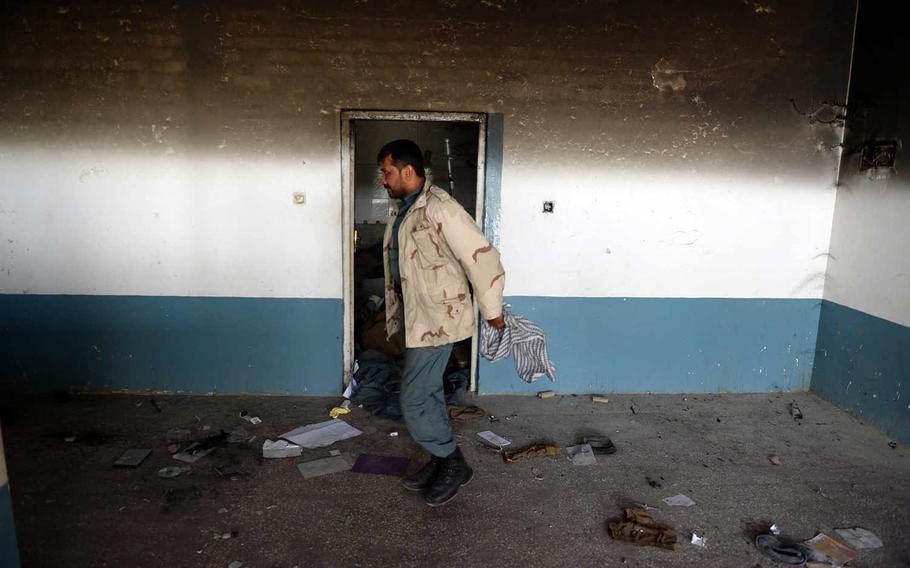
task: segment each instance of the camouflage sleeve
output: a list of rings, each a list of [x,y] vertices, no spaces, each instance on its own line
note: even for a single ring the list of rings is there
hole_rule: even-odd
[[[489,320],[502,315],[505,272],[500,260],[500,252],[488,242],[471,216],[457,203],[457,202],[453,200],[427,210],[428,214],[433,217],[433,222],[437,224],[437,231],[443,235],[449,247],[464,269],[473,287],[475,297],[482,317]]]

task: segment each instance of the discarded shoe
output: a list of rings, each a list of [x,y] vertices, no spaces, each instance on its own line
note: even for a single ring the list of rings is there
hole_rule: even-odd
[[[402,479],[401,483],[404,488],[409,491],[421,491],[427,488],[435,481],[442,463],[445,459],[432,455],[430,461],[425,464],[420,470],[413,474]]]
[[[466,462],[459,447],[450,456],[443,458],[438,475],[428,489],[425,495],[425,500],[428,505],[434,507],[444,505],[453,499],[461,487],[473,480],[473,471]]]
[[[677,538],[677,534],[675,530],[669,527],[659,525],[653,517],[643,510],[635,508],[623,508],[624,520],[608,523],[609,534],[614,539],[628,542],[639,545],[654,546],[674,551]]]
[[[790,565],[803,565],[807,559],[805,553],[795,546],[787,544],[778,537],[771,534],[763,534],[756,537],[755,544],[757,549],[765,556],[774,561]]]

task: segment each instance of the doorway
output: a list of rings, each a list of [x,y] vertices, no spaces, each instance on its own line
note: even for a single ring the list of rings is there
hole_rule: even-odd
[[[341,116],[342,153],[344,286],[344,385],[349,384],[355,362],[367,351],[370,358],[378,351],[393,359],[403,346],[385,340],[384,327],[382,241],[392,204],[378,178],[377,153],[384,143],[404,137],[415,141],[423,152],[427,176],[433,184],[449,192],[483,229],[486,137],[486,115],[478,113],[365,111],[344,111]],[[468,390],[476,393],[477,383],[478,340],[476,328],[473,338],[455,344],[447,371],[447,388],[453,385],[448,379],[466,380]],[[479,315],[475,304],[475,319]]]

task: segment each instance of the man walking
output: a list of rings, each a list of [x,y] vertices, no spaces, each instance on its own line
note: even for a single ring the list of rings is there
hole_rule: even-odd
[[[502,299],[505,275],[498,251],[488,243],[472,218],[447,192],[429,183],[425,175],[422,153],[412,140],[396,140],[384,145],[377,157],[382,183],[391,198],[398,200],[386,229],[383,250],[385,277],[386,330],[389,337],[400,331],[404,334],[406,348],[400,400],[406,424],[411,436],[431,454],[431,459],[422,469],[401,481],[405,489],[423,492],[428,506],[440,506],[454,498],[460,488],[472,479],[473,473],[453,438],[444,396],[443,375],[454,343],[472,336],[476,326],[469,282],[481,314],[495,329],[504,327]]]

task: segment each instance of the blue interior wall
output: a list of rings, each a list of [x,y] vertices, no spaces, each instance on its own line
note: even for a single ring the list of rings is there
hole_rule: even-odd
[[[906,282],[908,224],[902,212],[910,212],[910,182],[906,176],[906,151],[898,150],[893,170],[872,174],[861,166],[864,144],[875,141],[896,141],[905,147],[910,133],[910,117],[905,108],[910,98],[910,85],[905,74],[893,72],[905,65],[905,55],[910,45],[903,20],[894,17],[890,3],[860,2],[858,11],[843,156],[832,233],[828,278],[821,312],[817,348],[811,390],[906,444],[910,444],[910,401],[902,393],[904,381],[910,385],[910,327],[894,322],[910,322],[910,307]]]
[[[192,393],[257,393],[335,395],[341,390],[342,364],[342,301],[338,299],[297,299],[41,295],[0,295],[0,390],[31,391],[66,390],[89,391],[147,390]]]
[[[819,318],[819,301],[813,300],[751,299],[609,298],[508,297],[512,311],[540,325],[547,335],[549,353],[557,368],[557,381],[551,384],[545,377],[529,385],[517,377],[513,359],[493,364],[481,359],[478,383],[481,393],[529,393],[550,389],[566,393],[659,392],[753,392],[806,390],[809,386]]]
[[[814,372],[811,385],[813,391],[906,444],[910,444],[910,398],[902,394],[902,382],[910,383],[910,328],[825,300],[822,304]]]

